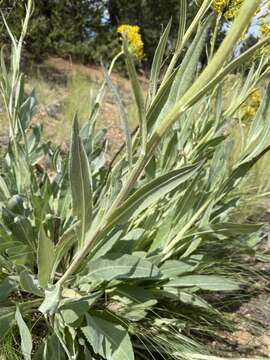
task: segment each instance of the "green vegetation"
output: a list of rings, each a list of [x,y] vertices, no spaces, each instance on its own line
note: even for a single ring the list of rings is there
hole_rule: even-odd
[[[269,72],[269,61],[263,58],[257,67],[253,66],[237,96],[224,101],[224,87],[227,76],[252,57],[269,39],[263,40],[234,60],[229,60],[232,52],[260,4],[257,0],[245,0],[240,12],[225,39],[202,72],[198,72],[198,63],[206,42],[211,20],[206,14],[211,1],[205,0],[195,20],[188,26],[185,0],[181,1],[178,37],[171,61],[164,70],[163,65],[170,28],[170,23],[164,31],[155,53],[146,96],[138,79],[132,55],[124,35],[121,52],[116,57],[125,60],[136,111],[137,132],[131,137],[130,121],[121,96],[111,77],[114,61],[109,69],[103,68],[104,80],[93,101],[86,122],[74,115],[69,152],[65,153],[51,141],[44,140],[42,127],[33,120],[36,101],[35,92],[25,91],[24,77],[20,69],[21,51],[31,12],[32,1],[29,0],[21,37],[17,41],[11,33],[12,53],[9,65],[2,50],[1,57],[0,90],[9,125],[9,143],[4,157],[0,182],[0,346],[0,356],[8,360],[12,353],[25,359],[131,360],[156,359],[210,359],[216,354],[206,346],[206,339],[214,339],[219,329],[231,330],[234,324],[223,312],[224,307],[232,305],[239,295],[255,289],[256,273],[245,264],[249,256],[260,257],[259,247],[265,240],[261,224],[238,222],[234,214],[246,198],[244,186],[252,170],[269,150],[270,125],[267,116],[270,97],[269,86],[246,132],[242,131],[241,146],[236,150],[230,129],[236,125],[230,121],[235,118],[242,124],[241,107]],[[105,131],[99,125],[106,89],[114,96],[124,131],[125,146],[112,163],[106,163]],[[81,118],[86,117],[83,92],[75,92],[88,87],[82,78],[76,78],[68,85],[73,92],[72,102],[65,110],[68,117],[77,107]],[[182,51],[191,38],[191,45],[185,55]],[[216,301],[217,292],[222,300]]]
[[[169,37],[169,46],[167,50],[165,60],[173,51],[173,45],[177,39],[177,33],[179,14],[179,0],[158,1],[154,0],[135,0],[131,1],[121,0],[45,0],[35,1],[34,13],[25,40],[24,48],[35,58],[40,59],[48,54],[52,54],[80,61],[86,63],[92,62],[100,64],[100,60],[107,61],[112,60],[120,47],[117,27],[123,24],[138,25],[141,29],[144,45],[144,54],[143,65],[147,70],[150,66],[155,52],[155,46],[158,42],[160,34],[166,26],[171,17],[172,25]],[[25,11],[27,0],[0,0],[1,8],[13,33],[19,36],[21,20]],[[190,25],[198,10],[202,0],[188,0],[187,5],[187,24]],[[217,26],[217,45],[224,38],[223,23],[231,19],[220,17]],[[1,26],[0,43],[9,44],[9,37],[4,26]],[[203,51],[201,55],[202,63],[206,63],[207,52]],[[250,43],[254,43],[254,38],[249,36],[245,45],[250,47]],[[222,11],[227,12],[220,6],[223,2],[217,1]],[[207,41],[210,49],[210,37]],[[237,0],[236,4],[241,3],[241,0]],[[216,10],[216,4],[212,5]],[[119,67],[123,65],[119,62]]]

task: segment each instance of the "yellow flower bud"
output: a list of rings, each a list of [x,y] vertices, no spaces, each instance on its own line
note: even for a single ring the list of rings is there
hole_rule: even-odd
[[[139,60],[143,59],[144,53],[144,45],[141,36],[140,31],[140,27],[135,25],[122,25],[117,28],[117,32],[121,34],[121,35],[125,35],[127,38],[128,43],[130,52]]]

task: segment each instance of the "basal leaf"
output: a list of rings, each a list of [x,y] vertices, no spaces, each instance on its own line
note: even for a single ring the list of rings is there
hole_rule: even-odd
[[[39,287],[39,284],[38,279],[37,279],[31,274],[26,270],[23,270],[20,274],[20,285],[22,290],[27,292],[31,294],[36,294],[34,295],[43,297],[43,293]]]
[[[168,278],[173,278],[180,275],[185,273],[192,272],[198,265],[197,263],[190,261],[191,262],[186,261],[186,262],[178,260],[168,260],[164,262],[160,268],[160,270],[163,275],[163,277]]]
[[[239,285],[235,281],[222,276],[208,275],[189,275],[176,278],[168,282],[165,286],[172,287],[182,288],[193,287],[197,287],[202,290],[217,291],[233,291],[239,289]]]
[[[37,257],[38,273],[38,278],[40,286],[40,287],[44,288],[47,287],[48,283],[49,283],[53,267],[54,261],[54,246],[51,239],[48,237],[42,225],[39,232],[38,243]]]
[[[8,276],[1,282],[0,283],[0,302],[6,300],[12,292],[17,290],[18,288],[18,281],[14,278],[12,276]]]
[[[55,334],[53,334],[46,340],[45,345],[43,351],[42,358],[40,359],[45,360],[66,360],[66,355],[64,350],[58,338]]]
[[[123,280],[136,279],[153,279],[157,278],[161,274],[158,268],[150,262],[139,257],[134,256],[126,254],[125,255],[119,254],[115,254],[102,257],[92,261],[90,260],[87,266],[86,275],[82,276],[79,281],[81,283],[85,282],[86,280],[90,281],[96,279],[108,281],[115,279]]]
[[[61,312],[63,319],[67,325],[71,326],[79,320],[84,314],[88,312],[92,305],[100,298],[101,294],[101,292],[97,292],[90,295],[84,296],[80,298],[76,299],[65,299],[62,303],[59,309]]]
[[[60,302],[61,294],[61,289],[59,285],[57,284],[50,288],[45,290],[45,296],[44,300],[40,306],[38,310],[44,314],[48,314],[51,315],[55,314],[58,309],[58,307]]]
[[[1,323],[0,330],[0,340],[3,339],[3,338],[13,326],[15,323],[15,307],[1,307],[0,310],[0,325]]]
[[[22,354],[25,360],[31,360],[31,354],[33,345],[32,344],[32,337],[30,332],[25,322],[22,317],[22,316],[18,306],[15,314],[15,318],[18,325],[21,339],[21,348]]]
[[[104,358],[108,360],[134,360],[134,354],[130,338],[127,330],[120,325],[111,322],[103,318],[86,314],[87,325],[81,328],[86,338],[92,347],[95,353],[100,355]]]

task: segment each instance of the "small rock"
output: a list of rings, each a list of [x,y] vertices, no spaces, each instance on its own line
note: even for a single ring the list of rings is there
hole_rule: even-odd
[[[269,355],[270,355],[270,334],[266,335],[263,335],[261,340],[263,345],[265,349],[266,354]]]
[[[57,119],[58,117],[59,111],[60,113],[61,106],[59,102],[55,102],[55,103],[50,104],[46,106],[46,111],[47,115],[51,117],[52,118]]]

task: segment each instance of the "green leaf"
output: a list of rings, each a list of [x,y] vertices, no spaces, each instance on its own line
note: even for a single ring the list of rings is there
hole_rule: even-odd
[[[43,227],[42,225],[39,232],[38,243],[37,256],[38,274],[38,278],[40,287],[45,288],[48,284],[50,280],[51,275],[54,262],[54,246],[51,239],[47,236]]]
[[[248,145],[244,152],[241,163],[247,162],[251,160],[260,154],[260,153],[269,143],[270,129],[270,125],[268,117],[268,112],[270,101],[270,83],[265,91],[265,95],[261,104],[258,110],[255,118],[251,125],[251,128],[249,132],[247,141]]]
[[[10,198],[11,196],[11,195],[8,188],[6,183],[3,177],[1,175],[0,177],[0,200],[6,200]]]
[[[132,286],[126,285],[121,285],[116,287],[115,292],[115,293],[120,295],[122,297],[126,297],[139,304],[147,302],[151,300],[155,300],[154,296],[153,295],[150,290],[140,287],[133,285]]]
[[[150,103],[152,102],[151,100],[153,99],[156,93],[158,83],[158,79],[159,77],[163,59],[171,27],[172,22],[171,18],[163,33],[160,39],[154,55],[153,62],[151,67],[151,71],[149,85],[149,95]]]
[[[76,116],[74,117],[72,134],[70,151],[69,168],[69,174],[70,184],[72,196],[73,212],[74,214],[80,222],[79,243],[79,247],[83,247],[82,246],[84,242],[85,234],[89,227],[91,222],[92,212],[92,191],[90,169],[89,164],[85,150],[81,139],[79,134],[78,121]]]
[[[44,300],[40,306],[39,309],[40,313],[41,311],[44,315],[47,314],[51,315],[55,314],[58,309],[60,301],[61,295],[61,289],[59,285],[57,284],[50,288],[45,290],[45,296]]]
[[[126,111],[122,100],[116,87],[111,80],[109,75],[105,67],[103,67],[103,71],[105,76],[105,79],[115,99],[115,100],[118,110],[122,124],[122,127],[124,132],[127,151],[127,157],[129,164],[130,168],[132,165],[132,143],[128,122],[128,115]]]
[[[21,339],[21,348],[22,354],[25,360],[31,360],[32,344],[32,337],[30,332],[26,324],[23,319],[19,309],[19,307],[17,307],[15,315],[15,318],[18,325]]]
[[[37,279],[31,274],[26,270],[23,270],[20,274],[20,285],[22,290],[35,295],[41,297],[44,295],[40,288],[39,287],[39,283]]]
[[[15,278],[7,276],[0,284],[0,302],[6,300],[12,292],[17,290],[18,288],[18,282]]]
[[[141,212],[152,205],[162,198],[171,191],[176,189],[179,185],[185,182],[195,175],[200,169],[203,163],[197,163],[197,164],[184,167],[170,172],[157,178],[149,183],[138,190],[125,201],[123,205],[118,208],[114,213],[110,220],[113,224],[118,223],[124,222],[128,219],[136,216]]]
[[[195,270],[198,265],[198,264],[191,261],[190,262],[186,261],[187,262],[176,260],[168,260],[164,262],[164,263],[160,268],[160,270],[163,275],[163,277],[168,278],[173,278],[182,274]]]
[[[63,233],[58,242],[55,246],[55,259],[54,261],[52,274],[54,274],[59,264],[63,258],[76,243],[77,237],[78,227],[78,223],[75,223]]]
[[[66,360],[66,355],[64,350],[58,338],[54,333],[53,335],[48,338],[45,344],[42,357],[42,360]]]
[[[87,266],[87,274],[79,279],[79,282],[82,283],[86,280],[101,279],[106,281],[110,281],[114,279],[124,280],[127,279],[153,279],[157,278],[161,274],[158,268],[150,262],[141,258],[127,254],[123,255],[119,254],[112,254],[97,259],[92,261],[90,260]]]
[[[204,24],[203,28],[199,28],[197,33],[184,58],[177,72],[174,80],[172,84],[169,96],[167,102],[161,111],[158,117],[157,121],[157,125],[166,115],[176,103],[185,93],[191,85],[194,80],[196,72],[199,59],[203,48],[205,44],[205,41],[209,27],[209,20]]]
[[[5,257],[0,254],[0,268],[4,269],[10,273],[12,272],[13,265],[11,261],[7,260]]]
[[[211,224],[210,226],[213,230],[215,232],[228,236],[235,236],[241,234],[250,234],[259,231],[263,224],[247,224],[227,223],[217,223],[215,224]]]
[[[122,237],[115,243],[110,252],[112,253],[131,254],[132,254],[137,247],[138,246],[140,246],[140,241],[142,237],[145,232],[145,230],[141,228],[134,228],[129,232]]]
[[[160,88],[159,89],[152,103],[148,109],[146,116],[146,117],[148,132],[151,130],[154,125],[155,122],[163,108],[166,103],[167,100],[170,93],[171,86],[174,80],[177,73],[178,68],[176,68],[170,76],[164,85]]]
[[[239,286],[236,282],[232,280],[222,276],[208,275],[186,275],[188,276],[183,276],[172,280],[166,283],[165,287],[184,287],[182,288],[191,287],[197,287],[202,290],[217,291],[231,291],[238,290]]]
[[[144,103],[144,99],[143,95],[137,75],[133,59],[129,52],[128,47],[127,41],[128,40],[124,39],[123,44],[127,68],[129,76],[131,83],[133,94],[136,104],[139,117],[140,130],[141,134],[141,140],[143,153],[145,151],[147,140],[147,131],[146,116]]]
[[[162,297],[167,296],[173,300],[176,300],[181,302],[182,303],[193,306],[203,308],[208,310],[212,309],[211,305],[207,303],[204,299],[195,294],[182,291],[176,288],[167,288],[165,289],[167,290],[162,292]]]
[[[187,12],[187,0],[180,0],[179,19],[179,24],[177,41],[176,46],[176,51],[178,51],[181,49],[184,35],[185,35]]]
[[[87,296],[82,297],[78,299],[65,299],[59,308],[61,312],[63,319],[67,325],[71,326],[77,322],[84,314],[88,312],[92,305],[99,299],[102,294],[101,292],[97,292]]]
[[[15,307],[0,307],[0,325],[1,323],[0,330],[0,340],[3,339],[3,338],[14,325],[15,321]]]
[[[202,238],[200,237],[194,237],[196,238],[192,240],[187,249],[184,253],[184,254],[181,255],[181,258],[188,258],[191,254],[195,252],[200,245],[202,241]]]
[[[105,255],[110,252],[119,252],[117,251],[112,251],[112,247],[113,248],[115,244],[117,245],[121,236],[123,232],[123,230],[118,230],[116,227],[115,232],[114,232],[107,237],[106,237],[99,243],[98,244],[96,248],[95,247],[91,253],[91,259],[93,260],[101,257]]]
[[[122,325],[115,324],[104,319],[96,316],[88,315],[86,315],[87,326],[82,327],[81,329],[91,346],[92,346],[95,353],[100,355],[104,358],[108,360],[134,360],[134,355],[132,346],[129,335],[126,329],[121,326]]]

